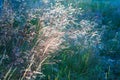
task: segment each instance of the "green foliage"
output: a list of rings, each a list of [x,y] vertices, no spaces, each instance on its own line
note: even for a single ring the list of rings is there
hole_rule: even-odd
[[[95,57],[91,51],[92,50],[83,51],[85,52],[81,53],[79,51],[80,48],[77,48],[80,46],[75,46],[73,47],[72,45],[72,47],[65,49],[57,53],[57,55],[49,59],[50,60],[45,62],[47,63],[44,63],[43,68],[42,66],[43,72],[46,76],[46,79],[51,80],[87,80],[96,79],[100,79],[101,74],[98,74],[102,72],[102,71],[101,67],[100,67],[98,62],[100,61],[96,58]]]

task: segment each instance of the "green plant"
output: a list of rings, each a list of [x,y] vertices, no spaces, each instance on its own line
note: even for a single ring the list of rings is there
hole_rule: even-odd
[[[46,75],[46,79],[50,78],[50,80],[81,80],[79,79],[84,80],[99,79],[100,74],[96,73],[102,68],[100,68],[99,63],[99,59],[95,58],[94,54],[90,51],[92,50],[87,50],[82,53],[79,52],[80,48],[79,46],[75,46],[73,47],[69,47],[71,48],[64,49],[57,53],[57,55],[49,59],[43,64],[42,69],[43,73]],[[99,73],[102,72],[101,70]]]

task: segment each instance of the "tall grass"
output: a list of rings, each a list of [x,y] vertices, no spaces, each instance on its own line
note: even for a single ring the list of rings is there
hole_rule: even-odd
[[[101,76],[103,76],[98,74],[102,73],[102,69],[100,65],[99,64],[99,59],[96,58],[90,50],[87,50],[82,53],[80,53],[80,46],[72,46],[72,47],[65,49],[64,49],[56,54],[56,56],[53,56],[43,64],[42,70],[45,75],[46,75],[45,80],[74,80],[72,79],[77,80],[86,80],[97,79],[101,79]]]
[[[112,30],[112,29],[117,30],[119,27],[120,15],[116,14],[119,12],[118,8],[111,6],[111,2],[107,1],[85,0],[59,0],[61,1],[56,0],[55,1],[47,0],[39,1],[47,7],[39,7],[31,8],[31,10],[28,10],[28,15],[24,15],[16,16],[17,15],[12,8],[9,2],[6,0],[4,3],[4,8],[3,10],[4,14],[2,20],[0,20],[0,24],[2,24],[0,28],[0,70],[2,74],[0,78],[4,80],[60,80],[108,80],[111,76],[111,66],[107,67],[107,71],[105,71],[103,65],[102,61],[99,55],[101,50],[102,53],[104,47],[102,46],[103,42],[106,38],[103,39],[102,32]],[[108,50],[108,51],[115,47],[114,46],[104,48]],[[115,40],[113,40],[116,44],[120,43]],[[116,37],[120,35],[118,33]],[[118,12],[115,11],[118,10]],[[33,0],[36,1],[38,0]],[[116,16],[113,15],[118,15]]]

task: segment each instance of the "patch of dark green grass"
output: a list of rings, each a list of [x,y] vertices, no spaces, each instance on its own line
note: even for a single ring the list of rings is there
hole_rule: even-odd
[[[94,55],[91,50],[87,50],[83,53],[80,53],[78,48],[78,46],[73,46],[75,47],[71,47],[67,49],[61,50],[63,51],[58,52],[56,56],[51,58],[45,63],[44,64],[42,68],[43,72],[46,76],[45,79],[48,80],[93,80],[93,79],[97,80],[101,79],[101,75],[102,76],[100,73],[102,72],[102,69],[100,65],[99,64],[99,59],[97,59]]]

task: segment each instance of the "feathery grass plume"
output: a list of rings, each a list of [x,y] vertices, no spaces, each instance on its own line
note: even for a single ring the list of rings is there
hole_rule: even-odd
[[[31,52],[32,52],[33,55],[35,55],[34,58],[34,62],[30,67],[31,69],[29,70],[34,70],[31,72],[39,72],[41,71],[41,67],[44,61],[48,58],[50,53],[54,53],[56,50],[60,50],[61,49],[60,45],[64,42],[64,39],[62,37],[64,36],[65,32],[64,30],[69,23],[73,20],[74,22],[74,19],[73,14],[77,12],[77,9],[73,8],[70,4],[68,8],[67,8],[58,1],[55,3],[56,4],[46,9],[40,10],[36,9],[38,10],[34,10],[39,13],[39,12],[42,13],[39,11],[43,11],[41,16],[38,14],[37,16],[39,15],[39,22],[40,26],[42,27],[39,33],[39,37],[38,38],[37,43],[34,48],[33,48]],[[36,18],[36,15],[34,15],[34,12],[29,15],[32,18]],[[30,77],[29,79],[33,78],[32,77],[36,78],[35,77],[34,73],[33,75],[29,76]],[[26,73],[23,74],[26,75]],[[31,59],[32,62],[31,63],[33,62]],[[25,77],[24,75],[23,77]]]

